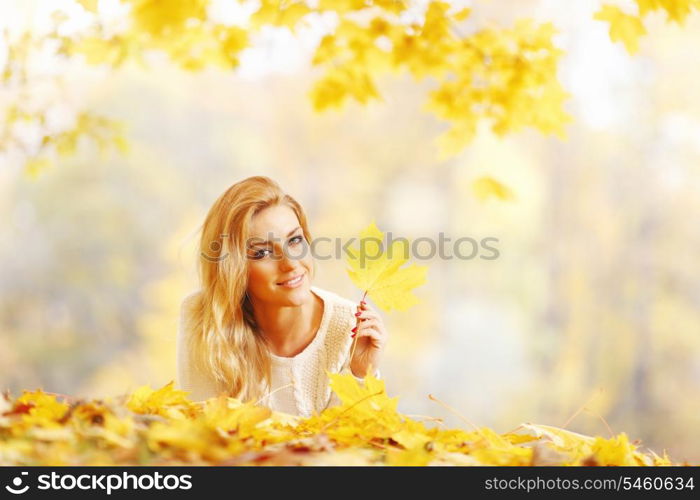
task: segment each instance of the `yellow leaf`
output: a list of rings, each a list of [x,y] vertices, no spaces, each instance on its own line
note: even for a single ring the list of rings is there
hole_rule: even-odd
[[[352,281],[370,297],[382,310],[405,310],[419,302],[410,290],[424,283],[428,267],[413,265],[400,269],[408,259],[409,248],[407,240],[400,238],[393,240],[385,252],[383,242],[384,235],[373,222],[360,233],[360,246],[347,249],[349,254],[347,258],[350,269],[346,269]]]
[[[494,197],[504,201],[515,199],[513,192],[506,186],[493,178],[488,176],[484,176],[474,181],[472,186],[476,196],[480,201],[484,201],[490,197]]]
[[[425,446],[432,438],[423,433],[417,432],[415,430],[403,429],[391,435],[391,438],[407,449],[420,448]]]
[[[596,460],[598,465],[604,466],[608,465],[625,466],[634,466],[638,465],[634,458],[635,446],[630,443],[626,434],[622,433],[614,438],[607,439],[600,437],[596,437],[592,447],[592,451]]]
[[[665,10],[667,14],[667,21],[675,21],[678,25],[682,26],[686,19],[693,9],[700,9],[700,3],[695,0],[636,0],[638,7],[640,16],[644,17],[648,12],[656,10]]]
[[[455,13],[453,17],[458,21],[462,21],[469,17],[471,13],[471,9],[469,8],[465,8]]]
[[[327,372],[330,381],[329,385],[339,398],[345,407],[352,407],[352,412],[358,414],[365,414],[370,417],[377,416],[377,412],[395,414],[398,402],[398,398],[389,398],[385,390],[384,381],[376,378],[370,373],[367,374],[362,385],[350,374],[342,374]]]
[[[367,6],[365,0],[319,0],[319,10],[331,10],[339,13],[360,10]],[[387,4],[395,0],[380,0],[381,4]]]
[[[213,428],[219,428],[227,432],[235,430],[246,435],[259,423],[265,420],[271,416],[272,412],[269,408],[256,406],[249,403],[242,404],[231,398],[226,397],[222,395],[217,398],[212,398],[207,401],[203,412],[205,421]],[[235,402],[231,405],[231,400]]]
[[[28,412],[22,415],[22,422],[27,425],[47,427],[58,427],[57,421],[64,416],[69,408],[67,404],[58,401],[55,396],[44,393],[41,389],[34,391],[25,391],[16,401],[16,403],[30,406]]]
[[[438,157],[439,161],[443,161],[459,153],[474,137],[476,133],[476,117],[466,114],[451,129],[439,136],[436,140],[439,152]]]
[[[166,422],[156,422],[151,425],[148,430],[147,439],[148,446],[152,451],[157,452],[170,448],[182,450],[188,453],[193,453],[199,455],[204,455],[216,448],[211,444],[217,437],[216,432],[212,429],[202,420],[196,420],[180,419]]]
[[[640,16],[643,17],[649,12],[661,8],[661,0],[636,0],[638,7]]]
[[[264,24],[271,24],[277,26],[286,26],[292,30],[303,17],[312,12],[304,2],[290,0],[286,1],[274,0],[262,0],[258,11],[252,14],[250,21],[251,25],[256,29],[260,29]]]
[[[331,107],[340,108],[348,97],[354,97],[360,104],[365,104],[371,99],[381,99],[372,79],[367,70],[357,65],[346,65],[339,67],[333,67],[318,81],[314,85],[309,94],[313,104],[315,111],[319,112]]]
[[[80,5],[87,10],[93,13],[97,13],[98,11],[98,0],[77,0]]]
[[[374,4],[377,6],[395,14],[399,14],[407,8],[407,3],[403,0],[374,0]]]
[[[154,414],[172,418],[180,418],[192,413],[196,407],[186,396],[188,392],[174,389],[174,380],[159,389],[154,391],[149,385],[140,387],[133,392],[126,404],[127,408],[136,413],[145,414]]]
[[[526,431],[540,439],[544,439],[551,442],[560,449],[575,449],[585,445],[590,445],[594,442],[594,438],[564,429],[553,426],[539,424],[523,423],[517,428],[522,431]]]
[[[646,33],[644,26],[638,17],[626,14],[616,6],[604,5],[594,16],[595,20],[608,21],[610,24],[609,33],[610,37],[613,42],[622,41],[630,54],[636,53],[638,49],[638,38]]]
[[[32,179],[36,179],[42,171],[50,166],[51,162],[46,158],[38,157],[40,158],[32,158],[27,161],[25,165],[25,171],[28,176]]]
[[[126,0],[126,3],[132,3],[131,15],[137,30],[145,32],[154,37],[168,36],[182,32],[190,24],[197,21],[202,22],[206,20],[209,0],[170,0],[166,2],[153,0]]]

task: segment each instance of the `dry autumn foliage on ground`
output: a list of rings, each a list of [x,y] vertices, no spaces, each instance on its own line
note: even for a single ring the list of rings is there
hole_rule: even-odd
[[[330,374],[331,386],[343,403],[307,418],[296,417],[223,396],[200,402],[189,401],[186,392],[175,389],[172,381],[156,391],[145,385],[131,394],[112,399],[87,400],[56,396],[41,390],[26,392],[14,399],[7,392],[0,399],[0,465],[405,465],[609,465],[624,466],[687,465],[672,462],[665,452],[663,458],[652,451],[643,452],[622,433],[610,439],[586,436],[552,426],[525,424],[510,432],[499,434],[486,427],[469,430],[430,427],[397,411],[397,398],[387,396],[383,381],[368,375],[361,385],[350,375]]]
[[[397,411],[398,400],[387,395],[384,383],[370,374],[360,383],[351,374],[343,375],[328,372],[330,386],[343,403],[307,418],[297,417],[223,395],[200,402],[189,401],[186,391],[176,390],[172,381],[156,391],[145,385],[129,395],[103,400],[83,400],[37,391],[26,391],[14,400],[7,392],[0,399],[0,465],[383,465],[674,465],[666,454],[662,458],[652,451],[644,453],[622,433],[609,439],[586,436],[555,427],[525,423],[502,435],[488,428],[446,429],[438,425],[431,427]],[[360,233],[360,246],[350,250],[348,273],[355,284],[383,310],[406,310],[418,301],[411,291],[424,282],[428,267],[413,265],[401,268],[408,261],[402,251],[406,242],[397,239],[386,251],[382,245],[384,235],[373,222]],[[440,418],[422,417],[441,424]]]

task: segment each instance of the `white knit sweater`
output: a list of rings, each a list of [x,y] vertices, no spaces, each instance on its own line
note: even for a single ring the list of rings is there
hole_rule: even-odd
[[[324,306],[321,324],[311,343],[301,352],[293,357],[281,357],[270,353],[272,365],[271,389],[260,403],[276,411],[307,417],[320,412],[327,407],[340,404],[340,400],[331,390],[326,372],[352,374],[348,364],[352,342],[351,331],[356,323],[356,304],[334,293],[312,285],[310,290],[323,300]],[[189,397],[195,402],[217,396],[215,385],[211,377],[206,374],[195,371],[189,361],[189,357],[184,347],[186,335],[190,335],[186,304],[188,300],[199,292],[194,292],[183,300],[177,338],[177,386],[190,393]],[[380,377],[379,369],[375,369],[375,376]],[[362,379],[355,377],[361,384]],[[290,386],[276,390],[289,384]]]

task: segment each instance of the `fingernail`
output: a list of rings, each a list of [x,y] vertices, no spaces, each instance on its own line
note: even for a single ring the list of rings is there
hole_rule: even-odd
[[[357,335],[356,334],[355,332],[352,336],[351,334],[351,338],[353,338]]]
[[[350,331],[355,332],[357,331],[357,327],[354,328]]]
[[[362,303],[363,305],[367,303],[365,301],[361,301],[361,305]]]
[[[358,316],[360,316],[360,314],[362,313],[359,312],[355,313],[356,318]]]

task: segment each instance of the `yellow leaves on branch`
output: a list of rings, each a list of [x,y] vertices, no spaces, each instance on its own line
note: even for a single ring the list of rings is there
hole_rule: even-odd
[[[430,1],[422,23],[402,24],[378,15],[363,23],[342,17],[335,31],[321,40],[312,60],[314,65],[327,67],[327,72],[314,86],[310,94],[315,109],[339,108],[351,97],[364,104],[373,99],[382,99],[374,81],[385,73],[398,73],[406,69],[417,81],[429,76],[438,81],[438,87],[430,93],[424,109],[449,122],[452,127],[438,141],[440,159],[445,159],[460,152],[474,138],[479,120],[489,121],[494,132],[501,135],[517,131],[527,126],[564,137],[564,126],[572,119],[563,109],[563,103],[569,96],[557,80],[557,63],[563,52],[555,47],[551,39],[556,31],[550,23],[539,25],[528,19],[520,20],[513,29],[485,29],[466,36],[457,32],[458,23],[470,16],[469,8],[452,14],[450,4],[439,1]]]
[[[512,29],[486,29],[467,35],[459,33],[459,25],[470,17],[472,9],[455,10],[447,1],[429,0],[423,19],[402,20],[401,16],[412,4],[408,1],[386,0],[321,0],[314,4],[299,0],[262,0],[245,27],[226,25],[210,17],[210,0],[119,0],[130,7],[128,29],[117,32],[97,22],[93,33],[74,39],[63,38],[63,51],[68,54],[83,54],[90,63],[105,63],[117,66],[130,59],[143,61],[143,53],[153,50],[163,51],[176,65],[195,72],[211,65],[233,68],[238,67],[240,52],[249,46],[251,35],[266,26],[283,27],[295,32],[301,22],[311,21],[311,16],[333,14],[338,23],[332,32],[323,37],[312,57],[312,64],[326,70],[308,93],[314,109],[318,112],[341,107],[350,99],[362,104],[383,100],[376,81],[385,74],[407,72],[418,80],[432,76],[437,82],[437,88],[431,92],[424,108],[452,125],[437,143],[441,159],[457,154],[472,140],[479,120],[490,121],[493,131],[501,135],[531,127],[563,137],[563,126],[572,119],[561,108],[567,96],[556,79],[557,61],[561,52],[553,46],[551,38],[555,31],[549,23],[537,27],[532,20],[522,20]],[[93,4],[83,2],[90,11]]]
[[[97,146],[100,153],[104,155],[111,147],[123,152],[129,149],[123,132],[124,128],[122,123],[100,116],[85,112],[78,114],[74,125],[66,130],[45,133],[42,138],[40,149],[25,165],[25,172],[32,178],[36,178],[44,169],[49,168],[55,156],[66,157],[75,154],[80,141],[89,138]],[[36,117],[37,122],[43,120],[43,115]]]
[[[623,12],[619,7],[605,4],[594,14],[594,19],[608,22],[610,39],[614,42],[622,42],[629,53],[634,55],[638,50],[638,39],[647,33],[643,23],[645,17],[650,13],[656,11],[662,11],[666,13],[668,22],[673,21],[682,26],[693,10],[700,11],[700,0],[635,0],[637,8],[637,14]]]
[[[173,33],[180,33],[186,29],[186,24],[196,22],[200,23],[206,20],[209,0],[168,0],[164,2],[159,0],[122,0],[122,3],[131,4],[131,16],[136,30],[144,32],[154,37],[168,36]]]
[[[27,112],[21,108],[25,103],[20,102],[9,107],[5,110],[5,120],[0,132],[9,130],[18,122],[35,125],[41,130],[40,140],[34,153],[27,160],[24,166],[25,173],[31,178],[35,178],[52,165],[57,157],[65,157],[73,155],[77,150],[81,140],[90,139],[98,148],[99,153],[103,155],[110,149],[115,148],[123,152],[128,148],[124,134],[124,127],[122,123],[88,112],[80,112],[76,116],[73,124],[65,129],[57,130],[51,130],[44,126],[47,122],[45,110],[32,109]],[[0,150],[9,149],[9,144],[0,145]]]
[[[526,127],[533,127],[544,133],[551,133],[565,139],[564,126],[573,119],[563,109],[563,102],[571,96],[564,91],[557,77],[558,60],[564,53],[553,45],[552,38],[556,31],[550,23],[539,25],[528,19],[517,21],[514,29],[482,30],[467,38],[455,42],[451,57],[452,78],[444,80],[437,89],[430,92],[428,101],[425,106],[439,117],[451,122],[453,127],[439,139],[440,158],[444,159],[461,151],[475,136],[478,123],[482,119],[491,124],[491,130],[499,136],[518,131]]]
[[[558,64],[563,52],[555,46],[552,39],[556,31],[551,23],[537,23],[527,18],[517,21],[512,28],[463,29],[472,12],[471,8],[457,10],[447,1],[429,0],[423,15],[404,16],[414,2],[398,0],[261,0],[246,25],[238,26],[222,22],[212,15],[212,0],[119,0],[126,8],[125,19],[108,19],[100,14],[97,0],[77,0],[93,20],[87,29],[60,36],[60,24],[69,18],[58,14],[56,30],[44,38],[58,46],[57,57],[82,55],[90,64],[104,64],[117,67],[130,60],[145,64],[147,54],[154,51],[163,53],[183,70],[198,71],[211,66],[233,69],[239,66],[242,51],[250,46],[252,36],[266,27],[274,26],[296,31],[300,24],[322,17],[337,20],[337,25],[321,40],[312,57],[312,64],[325,70],[308,94],[316,112],[340,108],[351,99],[363,105],[383,99],[378,83],[384,75],[406,72],[418,81],[430,76],[437,84],[428,94],[423,109],[446,121],[449,127],[437,141],[439,159],[444,160],[461,152],[471,141],[482,123],[501,136],[529,127],[565,139],[565,127],[572,119],[562,106],[570,96],[562,87],[557,76]],[[638,38],[645,33],[644,17],[654,12],[665,12],[669,20],[682,25],[691,13],[700,9],[700,0],[634,0],[637,12],[623,12],[619,7],[603,4],[593,19],[609,23],[611,40],[623,43],[630,54],[638,51]],[[47,159],[37,158],[27,165],[27,171],[38,172]],[[8,41],[9,52],[22,44]],[[3,74],[11,76],[19,71],[6,70]],[[8,145],[0,143],[0,150],[8,149]]]
[[[173,389],[173,381],[156,390],[146,386],[112,400],[75,400],[68,404],[40,390],[25,393],[13,400],[8,393],[0,395],[0,465],[316,465],[325,464],[344,465],[631,465],[635,466],[674,465],[666,454],[644,453],[622,433],[609,439],[583,435],[556,427],[526,423],[503,435],[483,426],[470,431],[427,426],[397,411],[397,398],[388,397],[383,381],[368,374],[361,385],[351,374],[329,374],[331,388],[342,403],[306,418],[280,413],[224,395],[196,403],[189,400],[186,392]]]
[[[260,8],[251,16],[250,23],[252,27],[259,30],[265,25],[284,26],[294,31],[296,26],[299,21],[312,11],[303,1],[295,0],[261,0]]]
[[[316,83],[313,90],[309,92],[314,109],[318,112],[330,107],[340,108],[348,97],[352,97],[361,104],[367,104],[372,98],[381,99],[369,73],[360,66],[346,66],[330,69],[323,79]]]
[[[411,265],[405,268],[400,268],[407,262],[409,255],[409,242],[404,238],[391,239],[384,248],[384,235],[373,222],[360,233],[359,246],[348,248],[347,262],[350,267],[347,271],[353,283],[375,302],[379,308],[388,311],[392,309],[401,310],[406,310],[417,303],[418,299],[412,294],[412,289],[424,283],[427,271],[427,266]]]
[[[248,46],[248,30],[241,27],[214,22],[209,16],[209,0],[120,0],[131,7],[129,28],[115,33],[113,27],[104,25],[98,18],[92,28],[92,32],[72,38],[64,38],[62,51],[69,55],[82,54],[90,64],[107,64],[117,67],[131,58],[143,64],[143,53],[150,51],[161,51],[168,55],[170,60],[185,70],[198,71],[212,65],[230,69],[239,66],[239,53]]]

